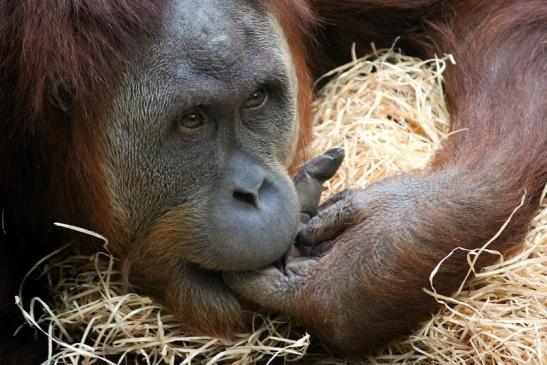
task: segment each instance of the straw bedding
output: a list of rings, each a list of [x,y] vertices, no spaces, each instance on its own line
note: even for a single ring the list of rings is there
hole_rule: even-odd
[[[146,297],[122,291],[122,280],[114,259],[105,252],[90,257],[71,252],[67,245],[36,265],[31,277],[46,277],[54,297],[47,302],[35,297],[29,306],[21,309],[27,321],[50,338],[49,364],[100,364],[99,359],[109,364],[123,363],[160,364],[208,364],[223,363],[246,364],[291,361],[331,364],[344,364],[349,362],[328,355],[302,328],[278,315],[255,315],[253,332],[242,334],[228,343],[214,338],[187,335],[168,310]],[[312,148],[315,155],[330,147],[343,146],[348,156],[337,176],[326,185],[325,197],[347,187],[363,187],[383,177],[426,166],[431,155],[447,135],[449,120],[442,91],[442,73],[447,63],[455,62],[450,56],[424,61],[389,50],[381,50],[333,71],[328,75],[333,78],[323,87],[315,104],[315,138]],[[409,338],[398,340],[362,362],[374,364],[547,364],[547,202],[543,198],[544,204],[521,247],[492,266],[478,272],[470,271],[471,280],[451,298],[436,295],[431,288],[424,288],[444,305],[430,320],[420,325]],[[479,250],[469,253],[471,262],[475,254],[489,254]]]

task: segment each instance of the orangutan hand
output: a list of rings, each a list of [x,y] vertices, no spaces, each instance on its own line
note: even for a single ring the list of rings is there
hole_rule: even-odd
[[[382,345],[395,336],[404,333],[425,318],[436,302],[422,290],[430,286],[429,276],[439,261],[457,245],[463,246],[475,244],[483,236],[473,234],[480,229],[464,230],[482,223],[472,211],[489,216],[497,212],[484,209],[479,196],[483,191],[470,184],[457,183],[457,175],[434,174],[421,176],[403,175],[385,179],[363,190],[347,190],[338,194],[325,203],[298,234],[299,247],[313,246],[332,241],[331,246],[318,257],[306,255],[288,255],[281,270],[273,266],[255,271],[231,273],[225,277],[226,284],[239,295],[258,304],[264,308],[278,310],[294,317],[332,349],[342,349],[346,353],[356,352],[363,353]],[[465,258],[455,257],[447,261],[438,272],[435,285],[439,292],[450,293],[461,281]]]

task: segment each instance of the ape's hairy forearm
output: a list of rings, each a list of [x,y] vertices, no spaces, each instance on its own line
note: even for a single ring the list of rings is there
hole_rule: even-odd
[[[381,182],[359,193],[355,199],[367,207],[360,212],[362,220],[345,231],[335,242],[330,252],[323,257],[320,268],[306,287],[300,303],[297,317],[325,342],[333,348],[348,352],[361,353],[370,351],[405,333],[429,316],[437,303],[423,288],[432,290],[429,278],[436,266],[456,247],[471,249],[481,247],[494,236],[521,201],[523,195],[483,181],[479,176],[466,175],[456,170],[444,170],[430,174],[398,176]],[[435,289],[441,294],[450,295],[460,285],[468,270],[465,251],[458,250],[443,262],[433,281]],[[526,230],[528,221],[535,208],[530,204],[521,206],[501,235],[488,246],[502,251],[517,242]],[[484,252],[477,264],[477,269],[498,257]],[[321,306],[314,301],[322,301]]]

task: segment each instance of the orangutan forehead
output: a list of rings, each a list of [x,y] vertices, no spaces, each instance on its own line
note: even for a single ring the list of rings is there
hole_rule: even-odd
[[[208,75],[215,79],[244,79],[254,73],[283,73],[287,66],[285,44],[281,30],[272,14],[259,2],[207,0],[197,2],[190,0],[175,0],[167,8],[162,37],[167,45],[164,56],[178,64],[185,75],[192,73],[184,71],[190,69],[201,76]]]

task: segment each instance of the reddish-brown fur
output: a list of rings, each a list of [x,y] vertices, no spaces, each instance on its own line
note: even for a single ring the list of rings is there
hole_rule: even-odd
[[[360,41],[363,49],[371,40],[381,46],[390,44],[396,36],[403,35],[399,45],[421,56],[453,52],[458,63],[446,72],[446,89],[452,117],[452,130],[468,129],[450,138],[432,163],[433,184],[441,184],[436,200],[424,200],[417,206],[422,222],[409,221],[407,236],[392,237],[380,261],[370,260],[378,254],[368,246],[356,251],[355,242],[366,232],[364,220],[350,228],[327,257],[324,272],[314,277],[296,316],[333,347],[350,352],[367,351],[408,330],[434,309],[434,303],[422,290],[434,265],[455,246],[478,247],[492,236],[518,204],[526,189],[526,202],[493,247],[506,250],[521,238],[537,206],[539,195],[547,179],[546,65],[547,6],[541,1],[475,1],[332,0],[264,0],[275,12],[286,33],[299,78],[301,130],[296,165],[305,158],[305,147],[310,137],[312,77],[347,59],[351,42]],[[0,200],[7,234],[0,232],[0,305],[12,304],[14,288],[29,265],[51,248],[53,220],[62,220],[93,229],[110,237],[108,201],[96,152],[102,143],[97,132],[101,104],[116,87],[118,72],[158,26],[163,1],[135,0],[121,2],[61,0],[52,1],[22,0],[0,2],[0,122],[3,128],[0,137]],[[457,257],[444,265],[434,284],[445,293],[453,290],[467,268]],[[31,353],[9,357],[21,345],[10,338],[12,326],[0,328],[0,361],[35,364]],[[71,125],[61,108],[64,89],[75,95],[73,112],[79,124]],[[357,276],[353,292],[334,292],[324,288],[338,287],[335,282],[345,276]],[[334,321],[340,297],[344,298],[353,325]],[[0,326],[12,321],[13,309],[0,316]],[[325,303],[314,307],[314,299]],[[403,281],[394,280],[405,272]]]
[[[21,0],[0,2],[0,118],[3,131],[0,136],[0,201],[5,233],[0,233],[0,263],[6,272],[0,278],[0,363],[38,363],[32,351],[12,337],[14,329],[21,324],[21,319],[13,305],[15,292],[23,275],[37,259],[53,247],[48,243],[59,240],[53,234],[53,221],[64,221],[95,229],[109,236],[109,216],[107,199],[101,177],[102,173],[96,154],[101,142],[97,134],[101,127],[97,122],[100,111],[97,107],[116,88],[116,76],[123,65],[131,60],[131,54],[160,23],[161,1],[135,0],[124,2],[86,1],[48,1]],[[70,124],[68,116],[55,106],[63,89],[67,89],[75,95],[73,112],[78,122],[77,126]]]

